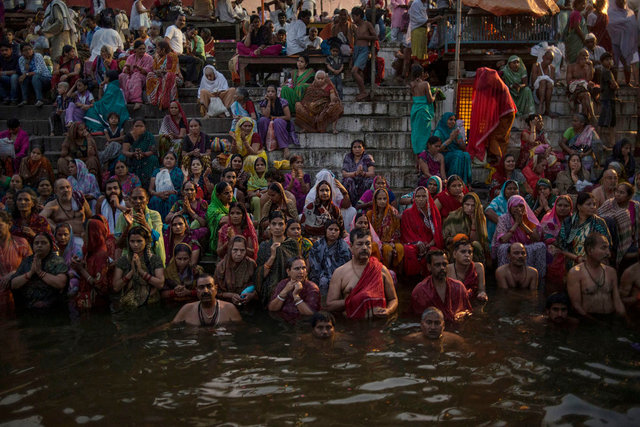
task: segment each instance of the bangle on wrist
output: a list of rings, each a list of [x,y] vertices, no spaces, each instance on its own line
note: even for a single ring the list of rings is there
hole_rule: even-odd
[[[284,302],[285,302],[285,298],[281,297],[279,293],[276,298],[281,301]]]
[[[297,306],[304,302],[305,301],[301,298],[296,302],[295,301],[294,305]]]

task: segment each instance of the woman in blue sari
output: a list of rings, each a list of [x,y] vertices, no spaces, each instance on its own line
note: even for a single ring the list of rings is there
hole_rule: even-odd
[[[447,176],[456,175],[460,176],[465,184],[471,184],[471,159],[470,155],[466,150],[466,143],[463,135],[460,135],[456,126],[456,118],[454,113],[449,112],[443,114],[434,132],[434,136],[439,137],[442,142],[442,150],[445,160],[445,167]]]
[[[170,151],[165,154],[163,161],[163,167],[154,169],[151,177],[149,187],[149,193],[150,197],[149,208],[159,212],[163,220],[177,201],[183,183],[184,177],[182,170],[178,165],[178,160],[177,156],[174,152]]]
[[[119,74],[117,70],[108,70],[105,74],[107,83],[102,98],[94,103],[93,105],[85,114],[84,120],[87,127],[91,132],[103,132],[109,128],[108,116],[112,113],[117,113],[119,117],[119,121],[118,126],[122,127],[125,122],[129,119],[129,114],[123,92],[120,89],[118,77]]]
[[[243,117],[247,117],[253,119],[256,124],[258,119],[254,103],[250,99],[248,90],[245,88],[238,88],[236,91],[236,100],[231,104],[230,109],[233,119],[230,131],[235,133],[236,124],[239,119]],[[257,132],[257,123],[254,127],[254,132]]]
[[[500,216],[508,212],[508,201],[511,196],[519,194],[519,187],[517,182],[513,180],[507,180],[503,185],[498,196],[493,199],[485,210],[485,214],[487,226],[488,238],[489,242],[491,242]]]

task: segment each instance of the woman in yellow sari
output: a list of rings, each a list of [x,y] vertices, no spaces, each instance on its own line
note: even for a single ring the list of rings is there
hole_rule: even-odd
[[[401,225],[399,213],[394,207],[390,205],[388,193],[386,189],[382,188],[375,191],[373,199],[374,203],[372,209],[367,212],[367,216],[372,227],[379,237],[381,242],[382,262],[388,268],[396,270],[400,268],[402,262],[404,257],[404,247],[401,242]]]
[[[255,126],[254,120],[248,117],[243,117],[238,120],[235,131],[229,132],[232,138],[231,149],[231,153],[235,154],[239,154],[244,158],[243,169],[249,173],[251,173],[254,163],[259,156],[264,159],[266,164],[268,164],[268,160],[266,152],[263,147],[262,142],[258,133],[254,132]]]

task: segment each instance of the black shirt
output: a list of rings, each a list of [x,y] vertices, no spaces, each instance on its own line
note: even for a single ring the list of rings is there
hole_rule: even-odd
[[[19,55],[13,54],[8,58],[4,57],[5,56],[0,55],[0,71],[16,71],[20,75],[19,66]]]

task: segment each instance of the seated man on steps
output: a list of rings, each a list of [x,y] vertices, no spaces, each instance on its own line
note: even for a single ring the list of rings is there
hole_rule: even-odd
[[[599,89],[593,81],[594,73],[594,69],[593,64],[589,58],[589,53],[586,49],[582,49],[579,53],[576,62],[568,65],[567,70],[566,79],[568,86],[568,95],[570,102],[570,106],[574,108],[579,105],[582,107],[582,113],[586,115],[590,123],[595,123],[595,116],[593,106],[593,101],[592,96],[596,95]]]

